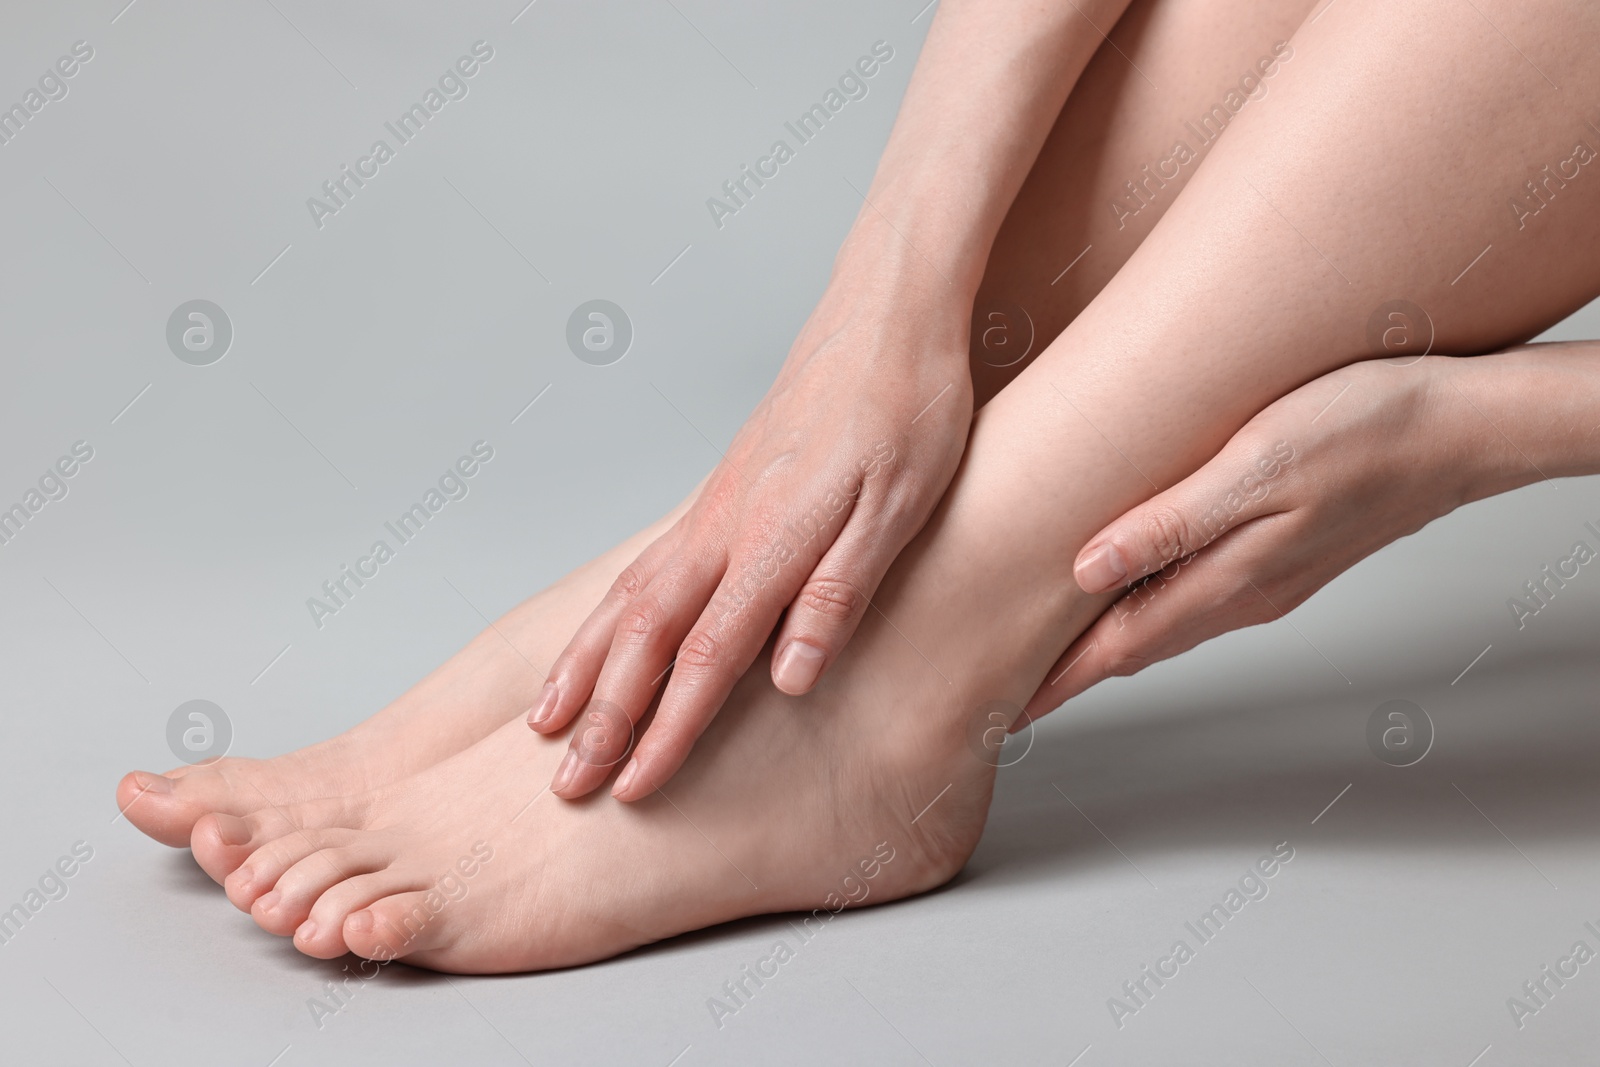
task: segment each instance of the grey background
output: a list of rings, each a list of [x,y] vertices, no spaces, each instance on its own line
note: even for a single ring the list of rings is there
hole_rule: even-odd
[[[578,971],[454,981],[393,967],[319,1030],[306,1005],[340,966],[307,959],[253,927],[194,866],[117,819],[111,790],[126,769],[170,766],[165,723],[175,706],[202,697],[227,709],[239,754],[271,755],[344,730],[402,691],[499,612],[664,511],[695,483],[760,396],[814,300],[872,171],[930,18],[918,0],[737,6],[688,1],[409,4],[111,0],[9,7],[0,36],[0,99],[9,104],[80,38],[96,56],[0,155],[0,311],[8,380],[0,429],[0,498],[9,505],[80,438],[96,456],[0,555],[6,742],[0,746],[0,906],[8,907],[80,839],[95,856],[0,954],[0,1038],[7,1063],[617,1063],[1442,1064],[1568,1063],[1593,1054],[1600,962],[1587,966],[1519,1033],[1505,1000],[1600,922],[1595,638],[1600,578],[1589,569],[1519,633],[1505,601],[1600,519],[1600,482],[1544,484],[1468,507],[1360,565],[1291,616],[1096,691],[1043,724],[1030,756],[1002,773],[988,833],[965,873],[933,896],[844,916],[719,1030],[705,999],[789,930],[781,917],[734,923]],[[303,603],[478,438],[497,455],[446,512],[319,632]],[[897,54],[856,101],[720,231],[703,203],[880,38]],[[320,232],[304,204],[479,38],[496,58]],[[1105,1004],[1276,842],[1290,841],[1296,859],[1120,1031]],[[1389,698],[1425,707],[1439,737],[1421,765],[1396,770],[1366,750],[1366,717]],[[582,364],[563,343],[568,313],[596,297],[627,308],[636,331],[628,357],[607,368]],[[186,366],[165,348],[167,315],[196,297],[216,301],[233,320],[233,349],[213,367]],[[1594,305],[1552,336],[1600,337]]]

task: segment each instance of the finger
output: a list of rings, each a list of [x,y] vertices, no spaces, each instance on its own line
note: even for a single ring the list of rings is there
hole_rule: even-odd
[[[790,604],[774,646],[771,673],[774,685],[782,692],[798,696],[810,690],[853,636],[889,566],[906,542],[887,538],[871,522],[857,522],[848,525],[822,558]]]
[[[570,800],[587,794],[603,782],[626,753],[633,727],[644,715],[668,670],[676,668],[679,650],[716,591],[726,569],[722,547],[715,546],[696,559],[677,556],[663,566],[649,586],[621,613],[591,700],[585,705],[567,754],[552,779],[551,791]]]
[[[529,711],[527,719],[529,727],[542,734],[552,734],[564,728],[588,700],[604,665],[622,615],[647,588],[664,563],[671,557],[681,538],[680,528],[676,524],[646,549],[618,575],[600,604],[589,615],[552,666],[544,686]]]
[[[740,679],[756,659],[798,588],[799,577],[789,578],[770,547],[748,549],[729,571],[717,593],[678,650],[672,675],[654,717],[612,792],[619,799],[630,802],[648,795],[672,777]],[[803,553],[807,545],[801,545],[787,561],[796,576],[808,574],[818,561]]]
[[[1080,552],[1074,566],[1075,578],[1086,593],[1100,593],[1131,583],[1205,547],[1243,523],[1280,509],[1286,460],[1282,452],[1261,444],[1256,436],[1240,433],[1217,455],[1189,477],[1121,516],[1089,541]]]
[[[1019,729],[1107,678],[1130,675],[1232,630],[1271,621],[1305,599],[1299,588],[1319,586],[1307,562],[1283,551],[1286,516],[1274,515],[1242,525],[1194,557],[1186,557],[1158,571],[1114,602],[1059,658],[1012,728]],[[1282,587],[1285,580],[1296,583],[1292,592],[1269,599],[1261,590]]]

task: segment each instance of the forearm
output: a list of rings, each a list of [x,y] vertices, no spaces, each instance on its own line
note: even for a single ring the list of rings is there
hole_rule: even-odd
[[[1600,341],[1531,344],[1489,355],[1446,360],[1439,403],[1461,408],[1450,420],[1457,428],[1450,445],[1461,453],[1460,469],[1471,472],[1462,502],[1484,498],[1545,479],[1600,473]]]
[[[976,292],[994,237],[1075,82],[1129,0],[943,0],[938,9],[880,164],[840,258],[842,269],[868,262],[872,271],[928,275],[966,299]]]

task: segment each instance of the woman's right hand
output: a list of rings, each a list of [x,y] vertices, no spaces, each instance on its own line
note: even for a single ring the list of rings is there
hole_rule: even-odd
[[[775,384],[743,426],[683,517],[628,566],[555,663],[528,723],[542,734],[562,730],[581,710],[586,718],[551,786],[560,797],[579,797],[598,786],[620,758],[665,675],[671,673],[655,715],[612,791],[621,800],[639,800],[669,779],[780,622],[770,669],[775,687],[796,696],[810,690],[849,640],[890,564],[922,527],[947,488],[964,449],[974,403],[968,356],[972,293],[954,287],[912,249],[892,241],[863,257],[859,237],[842,255],[828,290],[802,330]]]

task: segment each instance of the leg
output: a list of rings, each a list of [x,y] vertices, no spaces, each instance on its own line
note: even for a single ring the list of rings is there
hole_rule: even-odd
[[[1577,183],[1543,211],[1567,208],[1567,227],[1506,239],[1500,182],[1520,168],[1529,142],[1570,140],[1560,116],[1523,91],[1521,61],[1502,61],[1456,11],[1427,4],[1347,0],[1301,37],[1294,76],[1223,141],[1140,251],[1047,352],[980,414],[963,467],[935,518],[893,568],[872,617],[822,685],[804,699],[777,695],[761,671],[745,678],[670,791],[629,807],[594,798],[563,805],[532,790],[562,750],[513,724],[414,779],[346,801],[340,813],[296,812],[308,830],[290,833],[278,813],[257,813],[238,827],[257,849],[229,881],[230,894],[313,956],[355,952],[452,970],[495,971],[580,963],[679,931],[759,911],[816,907],[817,922],[846,904],[906,895],[950,877],[977,842],[993,774],[966,746],[968,727],[985,701],[1021,702],[1044,673],[1060,635],[1082,627],[1106,602],[1074,593],[1069,564],[1082,541],[1123,507],[1194,466],[1263,403],[1305,379],[1362,356],[1368,311],[1399,285],[1436,313],[1442,345],[1457,352],[1498,345],[1551,321],[1595,291],[1600,199]],[[1551,72],[1592,93],[1596,76],[1581,65],[1568,13],[1542,7],[1517,25]],[[1504,258],[1478,263],[1477,291],[1450,292],[1452,246],[1479,230],[1506,241]],[[1392,179],[1465,154],[1471,158],[1458,187],[1395,188]],[[1489,102],[1511,121],[1464,147],[1457,139]],[[1433,43],[1427,55],[1396,54],[1419,35]],[[465,861],[475,883],[439,877]],[[1491,287],[1511,299],[1490,306],[1481,295]],[[1412,239],[1402,246],[1385,236],[1403,227]]]
[[[1291,35],[1311,0],[1135,0],[1080,79],[1007,220],[990,258],[979,309],[1021,304],[1036,319],[1038,350],[1078,313],[1131,254],[1195,169],[1187,165],[1139,210],[1120,216],[1112,207],[1132,179],[1147,182],[1140,168],[1164,154],[1186,115],[1203,113],[1276,41]],[[342,735],[272,760],[229,758],[201,768],[183,768],[163,776],[133,771],[119,785],[118,805],[141,830],[172,846],[188,846],[196,820],[209,811],[240,815],[267,806],[359,792],[402,779],[463,750],[503,724],[525,713],[544,681],[543,672],[622,567],[676,518],[677,511],[519,606],[384,710]],[[1022,363],[999,369],[986,362],[980,345],[974,352],[973,368],[980,401],[988,398],[1021,370]],[[1095,250],[1055,285],[1049,283],[1077,250],[1092,242]]]

